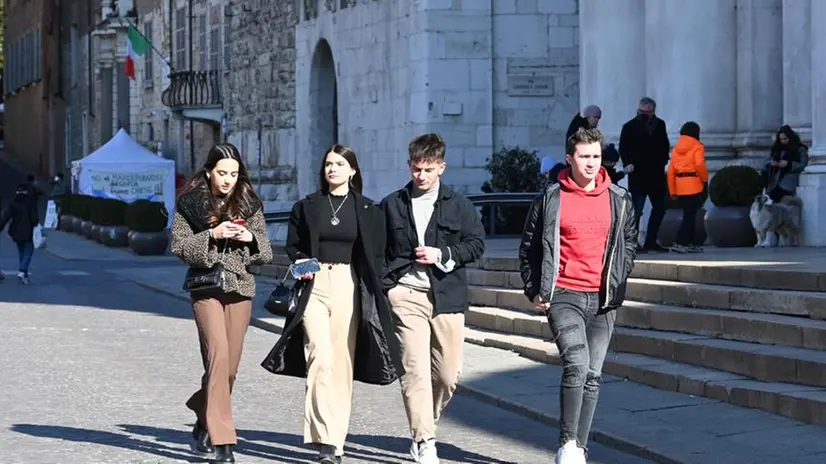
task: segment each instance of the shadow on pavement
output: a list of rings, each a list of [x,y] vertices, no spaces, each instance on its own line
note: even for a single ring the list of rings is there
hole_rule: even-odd
[[[140,440],[126,434],[63,426],[27,424],[15,424],[11,427],[13,431],[37,437],[112,446],[143,452],[165,458],[194,462],[204,462],[203,458],[190,453],[183,452],[178,448],[174,448],[155,441]],[[186,433],[169,429],[156,429],[163,432],[162,441],[184,443]]]
[[[193,462],[203,462],[204,458],[181,447],[190,445],[191,435],[185,431],[141,425],[123,424],[117,426],[125,433],[120,433],[64,426],[27,424],[16,424],[11,427],[13,431],[37,437],[111,446],[142,452],[164,458]],[[308,447],[303,452],[283,447],[306,448],[300,435],[254,430],[238,430],[237,454],[250,457],[273,460],[280,463],[301,464],[314,461],[317,453]],[[378,464],[394,464],[406,458],[409,440],[397,437],[369,435],[349,435],[345,456]],[[518,464],[494,459],[466,451],[446,443],[440,443],[440,458],[458,462],[481,464]]]

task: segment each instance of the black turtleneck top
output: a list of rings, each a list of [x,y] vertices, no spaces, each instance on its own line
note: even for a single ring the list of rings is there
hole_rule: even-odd
[[[338,263],[351,264],[354,245],[358,237],[358,226],[355,208],[355,203],[352,196],[338,196],[329,194],[324,196],[322,208],[327,210],[322,216],[319,233],[319,252],[317,258],[321,263]],[[339,221],[338,225],[332,225],[331,220],[335,209],[339,209],[336,215]]]

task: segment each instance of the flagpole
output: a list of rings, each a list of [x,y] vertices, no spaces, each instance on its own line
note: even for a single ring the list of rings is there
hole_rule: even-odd
[[[128,18],[120,17],[118,18],[121,23],[125,20],[129,26],[133,27],[138,34],[145,39],[150,46],[152,50],[154,50],[161,58],[164,62],[169,68],[171,72],[175,72],[175,70],[170,63],[158,49],[154,46],[153,42],[140,31],[137,26],[131,23]]]

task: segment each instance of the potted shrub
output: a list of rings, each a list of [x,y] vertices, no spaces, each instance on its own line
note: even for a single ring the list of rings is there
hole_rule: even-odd
[[[67,231],[75,233],[80,233],[80,230],[83,220],[81,216],[83,213],[83,209],[85,206],[85,196],[78,194],[69,196],[68,200],[69,202],[68,218],[66,222]]]
[[[100,234],[99,241],[105,245],[112,247],[124,247],[128,246],[128,235],[129,229],[126,225],[126,211],[129,204],[117,199],[105,199],[102,203],[101,207],[105,212],[103,218],[104,222],[100,226]]]
[[[669,196],[666,197],[666,211],[658,233],[658,242],[663,246],[668,247],[673,245],[682,220],[682,210],[677,199]],[[707,236],[704,220],[706,212],[706,208],[700,208],[697,213],[694,233],[698,243],[705,243]],[[702,200],[704,205],[708,197],[708,185],[706,185],[702,193]]]
[[[92,240],[99,241],[100,235],[100,225],[105,222],[104,216],[105,216],[104,206],[105,199],[98,197],[88,197],[89,207],[89,219],[92,225],[87,229],[86,237]]]
[[[74,195],[69,195],[64,197],[61,201],[60,213],[58,217],[58,230],[68,232],[72,232],[74,229],[74,222],[73,209],[72,205],[75,197]]]
[[[747,247],[756,245],[757,238],[749,217],[750,208],[755,198],[761,192],[762,184],[758,171],[748,166],[729,166],[722,169],[713,176],[710,182],[709,189],[710,200],[713,205],[706,213],[704,220],[710,243],[717,247]]]
[[[90,237],[93,224],[91,214],[94,207],[93,203],[94,201],[94,197],[83,195],[79,202],[82,205],[79,209],[79,215],[81,222],[77,230],[78,233],[86,237]]]
[[[483,183],[481,190],[486,193],[501,192],[517,193],[522,192],[537,192],[542,182],[540,174],[540,162],[535,151],[528,151],[517,146],[512,148],[503,148],[488,159],[485,168],[491,175],[491,179]],[[520,235],[522,231],[530,205],[507,205],[502,208],[484,208],[483,213],[483,222],[486,226],[486,232],[491,233],[490,227],[495,220],[496,234]],[[494,210],[497,217],[492,217]]]
[[[138,200],[127,206],[126,212],[126,222],[129,229],[132,233],[129,242],[130,250],[139,255],[156,255],[165,253],[169,243],[169,237],[165,230],[168,219],[168,213],[163,203],[146,200]]]

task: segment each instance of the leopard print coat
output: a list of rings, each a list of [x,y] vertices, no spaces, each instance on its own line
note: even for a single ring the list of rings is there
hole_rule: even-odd
[[[203,193],[195,191],[179,196],[171,231],[171,251],[190,267],[201,268],[209,268],[220,261],[226,270],[225,283],[223,289],[226,293],[236,293],[251,298],[256,295],[255,278],[249,271],[248,266],[269,263],[273,257],[272,249],[268,238],[265,219],[261,207],[244,220],[254,239],[250,244],[231,240],[214,240],[209,238],[209,227],[205,225],[202,219],[206,217],[204,205]]]

